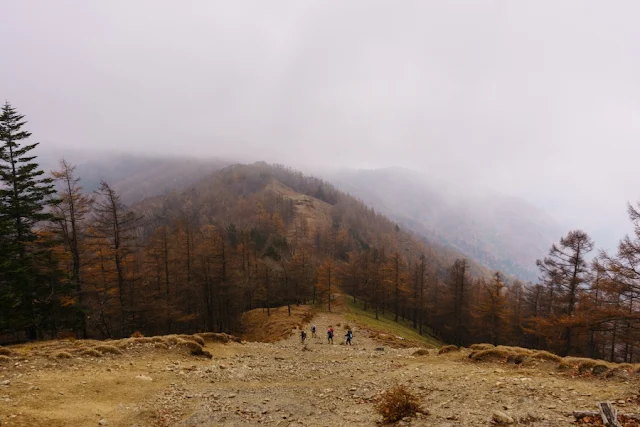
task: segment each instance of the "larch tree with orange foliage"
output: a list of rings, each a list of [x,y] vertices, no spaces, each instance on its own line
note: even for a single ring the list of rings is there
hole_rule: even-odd
[[[561,351],[563,355],[568,355],[573,346],[575,321],[574,317],[576,313],[578,299],[580,291],[589,283],[589,270],[586,257],[593,249],[594,244],[588,234],[581,230],[572,230],[564,237],[560,239],[559,244],[553,244],[546,259],[536,261],[544,281],[548,286],[557,287],[559,292],[558,299],[560,303],[559,311],[561,315],[559,321],[563,329],[564,345]]]
[[[53,224],[70,255],[71,262],[70,275],[70,281],[74,291],[73,305],[77,306],[78,320],[78,332],[84,339],[87,335],[86,320],[86,308],[83,301],[84,293],[81,276],[82,256],[83,246],[86,240],[87,219],[91,211],[93,200],[83,192],[83,187],[79,184],[80,178],[75,175],[75,166],[63,159],[60,162],[60,169],[51,173],[57,184],[57,196],[60,201],[52,206],[52,211],[57,219]]]

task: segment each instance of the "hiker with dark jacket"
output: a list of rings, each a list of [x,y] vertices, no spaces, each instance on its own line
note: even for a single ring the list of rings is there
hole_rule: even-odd
[[[353,331],[352,333],[351,329],[348,329],[347,333],[345,336],[346,340],[346,344],[348,345],[352,345]]]
[[[333,344],[333,340],[334,330],[330,325],[327,331],[327,336],[328,342],[329,344]]]
[[[300,333],[301,339],[301,343],[304,344],[307,334],[306,333],[304,330],[301,330],[301,335]]]

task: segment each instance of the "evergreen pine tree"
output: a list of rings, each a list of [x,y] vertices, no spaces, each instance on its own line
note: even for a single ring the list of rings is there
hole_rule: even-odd
[[[40,255],[36,242],[37,237],[35,228],[40,222],[52,219],[52,215],[45,209],[55,191],[51,179],[43,177],[44,173],[35,161],[36,157],[31,152],[38,144],[23,144],[32,134],[22,129],[25,124],[24,118],[8,102],[3,106],[0,118],[0,216],[2,258],[0,260],[0,282],[2,286],[0,293],[0,304],[7,304],[0,308],[0,328],[18,328],[26,330],[30,338],[35,338],[37,329],[40,324],[44,300],[41,296],[51,284],[44,281],[39,276],[35,259]]]

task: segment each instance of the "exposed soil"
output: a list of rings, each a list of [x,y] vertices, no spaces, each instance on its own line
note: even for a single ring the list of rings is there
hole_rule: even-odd
[[[638,412],[638,380],[635,373],[620,372],[609,378],[576,376],[576,371],[558,371],[555,365],[542,361],[523,366],[497,362],[477,362],[469,359],[467,350],[438,355],[436,350],[421,350],[422,356],[412,356],[417,348],[392,348],[373,339],[377,334],[351,324],[354,334],[353,347],[343,343],[345,316],[341,313],[321,313],[311,321],[318,327],[318,337],[309,337],[304,347],[297,333],[275,343],[207,343],[206,348],[214,359],[193,356],[173,348],[157,348],[153,343],[133,345],[123,350],[123,354],[56,359],[40,356],[28,357],[25,348],[16,348],[22,355],[0,365],[0,412],[2,427],[113,426],[162,427],[248,426],[255,425],[315,426],[376,425],[383,418],[374,411],[374,403],[380,393],[397,384],[404,384],[420,398],[421,406],[430,413],[399,423],[420,426],[473,426],[492,425],[493,411],[501,411],[520,425],[541,426],[573,425],[572,410],[595,410],[597,401],[612,400],[622,412]],[[330,324],[336,331],[335,344],[327,344],[325,331]]]

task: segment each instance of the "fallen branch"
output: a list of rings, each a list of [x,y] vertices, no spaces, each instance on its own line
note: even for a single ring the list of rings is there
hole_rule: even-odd
[[[618,415],[630,419],[637,421],[640,421],[640,414],[618,414],[616,409],[608,402],[600,402],[598,405],[600,409],[599,411],[573,411],[573,416],[578,420],[586,417],[601,418],[604,425],[608,427],[620,427],[618,420]]]

